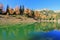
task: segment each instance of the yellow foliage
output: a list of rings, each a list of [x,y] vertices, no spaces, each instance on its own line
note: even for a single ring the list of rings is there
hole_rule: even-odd
[[[26,14],[30,13],[29,12],[29,9],[25,9],[24,12]]]
[[[13,9],[9,9],[9,13],[12,14],[14,13],[14,10]]]
[[[16,14],[16,15],[20,14],[20,12],[18,7],[17,6],[14,10]]]
[[[42,20],[43,19],[46,19],[47,18],[46,15],[41,15]]]
[[[56,18],[57,14],[53,14],[52,17],[55,18]]]

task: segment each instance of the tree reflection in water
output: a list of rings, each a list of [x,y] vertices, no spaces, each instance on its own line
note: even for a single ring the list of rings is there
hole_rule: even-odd
[[[24,26],[18,25],[17,28],[15,24],[14,27],[12,27],[0,28],[0,39],[3,40],[27,40],[29,34],[33,32],[33,33],[36,32],[45,32],[43,31],[47,32],[58,29],[60,29],[60,24],[56,23],[52,23],[44,22],[45,23],[40,22],[42,23],[37,23],[25,25],[22,25]],[[39,33],[42,34],[43,34],[44,33]],[[44,35],[40,36],[42,37]],[[41,39],[43,40],[43,38]],[[47,37],[46,39],[48,39]],[[9,24],[9,26],[10,26],[10,25]],[[19,26],[19,27],[18,28],[18,26]],[[49,33],[49,35],[50,35],[50,34]],[[38,38],[38,37],[37,36],[37,38]],[[44,38],[45,38],[45,37],[44,36]]]

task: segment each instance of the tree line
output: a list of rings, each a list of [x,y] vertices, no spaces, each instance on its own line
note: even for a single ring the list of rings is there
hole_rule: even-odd
[[[24,15],[28,17],[33,18],[37,20],[38,19],[43,20],[47,20],[47,19],[51,20],[52,19],[56,19],[56,15],[57,16],[55,12],[51,10],[47,11],[49,10],[47,10],[35,11],[36,10],[26,9],[25,11],[24,5],[20,6],[19,8],[17,7],[14,9],[10,8],[8,4],[5,12],[2,11],[2,9],[0,9],[0,14],[4,15],[8,15],[6,14],[11,15],[19,15],[23,16]]]

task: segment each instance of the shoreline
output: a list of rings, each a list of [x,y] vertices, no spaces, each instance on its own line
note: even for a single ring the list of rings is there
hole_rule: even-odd
[[[0,15],[0,23],[5,23],[3,22],[8,23],[6,22],[11,23],[21,23],[19,22],[26,23],[30,23],[41,22],[60,22],[60,19],[56,20],[36,20],[32,18],[28,18],[23,16],[24,17],[20,16],[16,16],[16,17],[5,15]]]

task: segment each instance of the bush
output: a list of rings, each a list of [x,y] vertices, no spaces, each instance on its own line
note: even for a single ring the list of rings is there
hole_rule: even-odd
[[[17,15],[16,18],[18,19],[22,19],[20,15]]]

